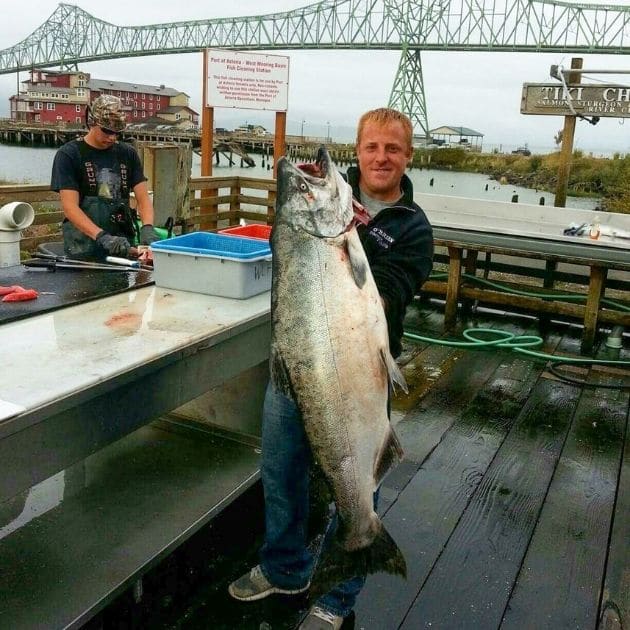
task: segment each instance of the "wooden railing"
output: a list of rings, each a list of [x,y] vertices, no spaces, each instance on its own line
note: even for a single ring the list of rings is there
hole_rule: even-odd
[[[241,219],[252,221],[265,222],[269,224],[273,222],[275,204],[276,184],[275,180],[243,177],[199,177],[190,179],[190,190],[189,215],[181,222],[182,231],[203,230],[211,230],[228,225],[238,224]],[[250,194],[260,192],[265,194]]]
[[[176,222],[175,233],[183,233],[198,230],[213,230],[231,225],[237,225],[241,219],[266,223],[272,223],[274,214],[276,184],[274,180],[233,176],[235,177],[205,177],[191,178],[189,201],[188,207],[180,209],[179,218]],[[21,248],[25,256],[36,249],[40,243],[62,240],[61,225],[63,218],[59,205],[59,195],[51,190],[48,185],[13,185],[0,187],[0,206],[11,201],[24,201],[34,206],[36,211],[33,225],[23,231]]]

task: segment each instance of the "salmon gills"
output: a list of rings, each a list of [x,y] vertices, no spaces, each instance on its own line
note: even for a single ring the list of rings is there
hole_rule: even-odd
[[[285,157],[278,161],[276,215],[271,237],[273,260],[272,301],[271,379],[275,388],[294,400],[300,410],[315,462],[319,465],[331,489],[340,522],[333,540],[319,562],[313,580],[332,585],[349,577],[382,571],[394,574],[407,575],[404,557],[375,512],[373,495],[384,475],[402,459],[402,449],[388,418],[389,383],[399,385],[406,391],[404,378],[390,353],[385,312],[364,251],[353,223],[352,190],[333,166],[326,149],[321,147],[316,163],[297,169]]]

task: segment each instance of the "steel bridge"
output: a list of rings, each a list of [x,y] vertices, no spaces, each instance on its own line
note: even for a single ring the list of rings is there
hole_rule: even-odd
[[[0,74],[54,66],[69,67],[85,62],[124,57],[193,52],[209,48],[248,50],[333,49],[401,50],[401,57],[388,104],[408,113],[416,129],[428,135],[428,128],[420,51],[433,50],[630,54],[630,6],[578,4],[552,0],[324,0],[282,13],[136,26],[118,26],[99,19],[76,6],[62,3],[42,25],[22,41],[0,52]]]

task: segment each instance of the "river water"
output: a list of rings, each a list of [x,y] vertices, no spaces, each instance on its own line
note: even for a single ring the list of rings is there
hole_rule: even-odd
[[[433,170],[429,169],[412,169],[408,173],[414,185],[414,191],[454,196],[511,202],[513,195],[518,195],[518,201],[522,203],[538,204],[543,196],[546,205],[553,205],[554,194],[506,184],[502,185],[483,174]],[[35,148],[0,144],[0,182],[13,183],[49,184],[51,168],[56,149],[52,148]],[[253,155],[257,166],[250,168],[237,166],[229,167],[225,158],[221,156],[219,165],[213,165],[213,175],[243,175],[262,178],[271,178],[272,170],[261,165],[262,155]],[[594,209],[599,203],[599,199],[568,197],[566,205],[573,208]],[[192,176],[198,176],[200,172],[200,156],[193,154]]]

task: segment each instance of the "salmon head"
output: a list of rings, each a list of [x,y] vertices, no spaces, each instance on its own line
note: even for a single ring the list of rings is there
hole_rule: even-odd
[[[284,157],[279,160],[277,174],[277,196],[275,221],[287,224],[296,230],[301,230],[315,237],[322,238],[334,238],[347,231],[353,222],[352,190],[334,166],[326,149],[322,146],[318,152],[316,163],[295,167]]]

